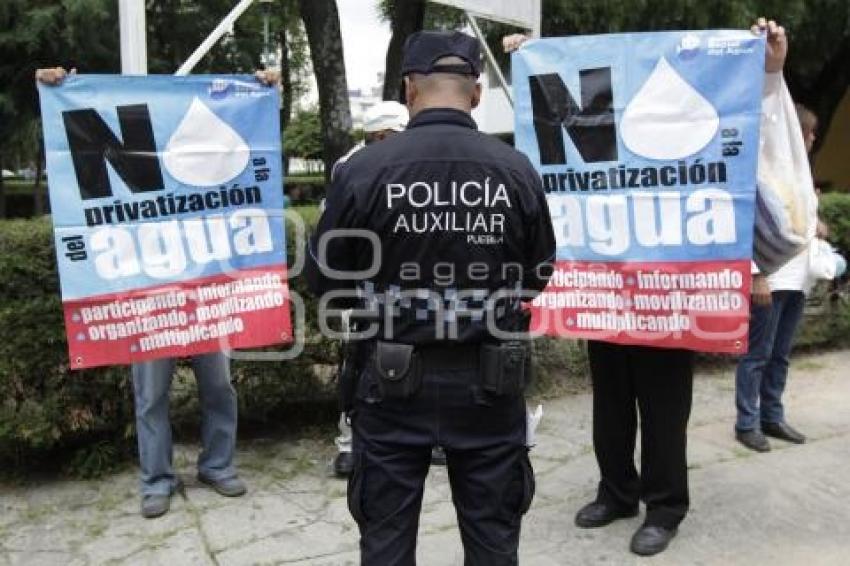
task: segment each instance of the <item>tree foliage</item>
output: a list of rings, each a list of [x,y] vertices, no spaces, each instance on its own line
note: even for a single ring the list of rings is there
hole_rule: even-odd
[[[37,68],[58,65],[85,73],[120,73],[120,58],[117,2],[113,0],[1,0],[0,5],[0,164],[12,158],[16,164],[41,160],[40,134],[33,139],[31,132],[40,132],[38,102],[33,73]],[[150,73],[172,74],[234,6],[233,0],[149,0],[146,5],[148,66]],[[308,90],[309,64],[306,37],[299,15],[297,0],[278,0],[269,12],[274,43],[285,45],[284,100],[281,122],[287,124],[293,104]],[[247,11],[234,25],[233,33],[226,36],[201,60],[193,73],[235,73],[250,72],[259,67],[263,44],[263,11],[257,5]],[[0,218],[4,200],[0,192]]]
[[[382,20],[389,23],[392,33],[386,56],[383,95],[383,100],[401,100],[401,68],[403,56],[403,46],[408,36],[423,29],[436,29],[445,30],[458,29],[464,25],[465,19],[463,12],[459,9],[422,0],[378,0],[378,12]]]
[[[323,157],[322,130],[321,121],[318,110],[313,109],[301,111],[295,114],[284,134],[283,144],[284,154],[289,157],[296,157],[306,159],[320,159]]]
[[[785,73],[793,96],[816,112],[820,125],[819,140],[823,139],[836,108],[850,84],[850,0],[721,0],[713,3],[700,0],[597,0],[591,3],[584,0],[543,0],[542,35],[548,37],[626,32],[696,29],[748,28],[759,15],[775,19],[787,28],[791,47]],[[426,10],[424,29],[458,29],[466,25],[461,11],[429,3]],[[480,22],[488,44],[501,65],[507,67],[507,58],[501,53],[501,36],[513,31],[510,27],[492,22]],[[392,23],[395,5],[403,0],[379,0],[379,8],[384,19]],[[387,76],[391,76],[390,70],[391,60],[387,59]]]
[[[846,0],[724,0],[716,2],[705,2],[698,0],[604,0],[591,3],[578,0],[543,0],[543,36],[560,36],[620,32],[691,29],[734,28],[748,28],[759,15],[776,20],[786,27],[791,46],[785,72],[794,98],[811,107],[818,115],[822,130],[819,139],[823,138],[836,107],[850,84],[850,3]]]

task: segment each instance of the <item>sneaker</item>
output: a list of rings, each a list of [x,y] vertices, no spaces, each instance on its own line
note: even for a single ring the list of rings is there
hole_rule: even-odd
[[[171,498],[175,492],[182,491],[183,487],[182,481],[178,478],[176,478],[169,494],[151,494],[143,495],[141,500],[140,509],[141,515],[145,518],[152,519],[164,515],[169,511]]]
[[[217,480],[198,474],[198,481],[209,486],[220,495],[227,497],[238,497],[244,495],[247,490],[245,483],[241,479],[236,476]]]
[[[155,494],[149,494],[142,497],[140,508],[141,516],[147,519],[151,519],[159,517],[167,513],[170,508],[171,495]]]

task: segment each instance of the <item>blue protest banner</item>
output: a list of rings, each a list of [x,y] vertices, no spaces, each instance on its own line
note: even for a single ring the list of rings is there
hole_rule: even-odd
[[[764,40],[745,31],[712,31],[646,33],[572,37],[529,41],[511,57],[516,107],[516,146],[527,154],[542,176],[557,239],[557,267],[548,289],[535,300],[535,324],[550,334],[718,352],[746,352],[751,258],[762,86],[764,78]]]
[[[79,368],[283,342],[291,338],[286,271],[278,92],[248,76],[133,76],[71,75],[59,86],[39,85],[50,197],[65,319],[72,367]]]

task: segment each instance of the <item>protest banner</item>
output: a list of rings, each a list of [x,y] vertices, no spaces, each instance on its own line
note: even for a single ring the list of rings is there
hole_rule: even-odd
[[[291,339],[284,229],[278,89],[263,86],[251,76],[117,76],[71,75],[59,86],[39,85],[55,242],[71,368],[82,368],[286,342]]]
[[[533,301],[533,328],[550,334],[630,344],[686,348],[700,351],[743,353],[747,348],[754,208],[762,89],[764,77],[764,40],[746,31],[715,31],[642,33],[531,40],[512,56],[513,85],[516,103],[516,146],[528,156],[542,176],[557,241],[556,269],[547,289]]]

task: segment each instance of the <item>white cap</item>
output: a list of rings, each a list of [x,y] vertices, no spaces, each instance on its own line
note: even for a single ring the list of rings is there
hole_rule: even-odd
[[[386,130],[403,131],[407,126],[409,115],[407,108],[403,105],[395,101],[382,101],[365,111],[363,130],[368,133],[372,133]]]

